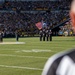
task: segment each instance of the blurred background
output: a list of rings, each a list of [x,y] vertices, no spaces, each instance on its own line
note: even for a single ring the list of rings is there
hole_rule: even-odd
[[[21,37],[28,36],[38,36],[39,30],[36,26],[36,23],[44,21],[43,22],[43,23],[45,26],[50,28],[50,30],[51,28],[53,33],[51,33],[55,36],[60,35],[64,35],[64,32],[67,31],[69,36],[71,35],[75,35],[73,33],[72,25],[71,27],[71,22],[69,16],[70,5],[71,1],[67,0],[0,0],[0,31],[1,29],[4,33],[4,37],[13,37],[15,36],[14,32],[16,31],[14,30],[18,30],[19,33]]]

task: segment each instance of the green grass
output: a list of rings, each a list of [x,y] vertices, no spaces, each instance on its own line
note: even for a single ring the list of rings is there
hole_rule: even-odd
[[[75,37],[53,37],[53,41],[39,41],[39,38],[37,37],[32,37],[28,38],[21,38],[20,37],[19,42],[25,42],[25,44],[13,44],[7,45],[9,44],[3,44],[5,45],[0,44],[0,75],[41,75],[42,71],[43,68],[45,64],[48,59],[48,58],[57,53],[63,51],[68,50],[72,48],[75,48]],[[15,42],[15,38],[4,38],[3,41],[6,42]],[[37,69],[36,71],[35,69],[36,67]],[[32,69],[33,67],[34,69]],[[40,69],[42,70],[39,70]]]

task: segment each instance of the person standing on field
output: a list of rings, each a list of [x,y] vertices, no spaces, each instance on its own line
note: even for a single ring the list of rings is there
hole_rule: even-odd
[[[49,30],[49,40],[52,41],[52,32],[53,31]]]
[[[15,33],[16,41],[19,41],[19,34],[17,30],[16,31]]]
[[[40,41],[42,41],[43,34],[42,29],[41,29],[39,33],[40,35]]]
[[[4,32],[0,31],[0,42],[3,42],[3,33]]]

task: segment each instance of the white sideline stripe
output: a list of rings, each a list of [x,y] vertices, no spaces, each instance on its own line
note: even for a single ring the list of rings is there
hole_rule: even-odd
[[[42,58],[40,59],[44,58],[42,59],[48,59],[48,57],[41,57],[29,56],[24,56],[14,55],[4,54],[0,54],[0,56],[6,56],[17,57],[22,57],[33,58]]]
[[[0,65],[0,67],[12,68],[23,69],[35,70],[42,70],[44,69],[36,68],[27,67],[17,66],[12,66],[4,65]]]

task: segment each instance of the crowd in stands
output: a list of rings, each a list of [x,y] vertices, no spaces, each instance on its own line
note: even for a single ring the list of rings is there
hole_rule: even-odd
[[[1,6],[0,4],[0,9],[1,11],[4,10],[3,12],[0,12],[0,27],[1,25],[3,29],[2,30],[6,36],[7,34],[11,35],[10,34],[14,35],[15,30],[18,29],[19,32],[24,32],[20,34],[25,34],[25,31],[28,36],[29,32],[32,32],[34,35],[34,33],[38,33],[38,30],[36,26],[35,25],[37,22],[42,21],[42,17],[43,18],[43,22],[44,22],[46,23],[48,27],[53,28],[53,27],[61,22],[62,22],[68,18],[69,18],[69,1],[68,3],[65,1],[60,2],[62,1],[55,1],[57,2],[53,1],[16,1],[18,2],[12,1],[8,1],[4,2]],[[36,11],[39,10],[41,11]],[[5,11],[7,12],[4,12]],[[13,12],[10,12],[11,11]],[[27,12],[28,11],[30,12]]]
[[[62,22],[67,19],[68,16],[65,16],[67,13],[58,14],[61,12],[57,12],[45,13],[39,13],[39,12],[34,14],[32,13],[22,13],[18,14],[14,12],[12,13],[7,12],[6,14],[6,12],[2,13],[4,12],[0,13],[0,24],[3,25],[4,29],[2,30],[7,33],[12,33],[13,32],[17,29],[21,30],[19,31],[28,32],[35,32],[35,34],[37,29],[35,25],[36,23],[41,21],[43,17],[43,20],[47,25],[48,26],[51,28],[60,23],[61,22]]]
[[[67,21],[64,26],[60,26],[60,31],[59,29],[58,35],[63,36],[71,36],[75,35],[73,29],[73,28],[71,24],[71,19],[68,23]]]
[[[70,2],[65,0],[61,0],[63,1],[6,1],[2,4],[4,5],[0,5],[0,9],[4,10],[2,9],[7,10],[16,10],[17,9],[25,11],[26,9],[26,11],[29,10],[49,10],[47,9],[52,10],[61,10],[59,9],[64,10],[69,10],[70,4]]]

